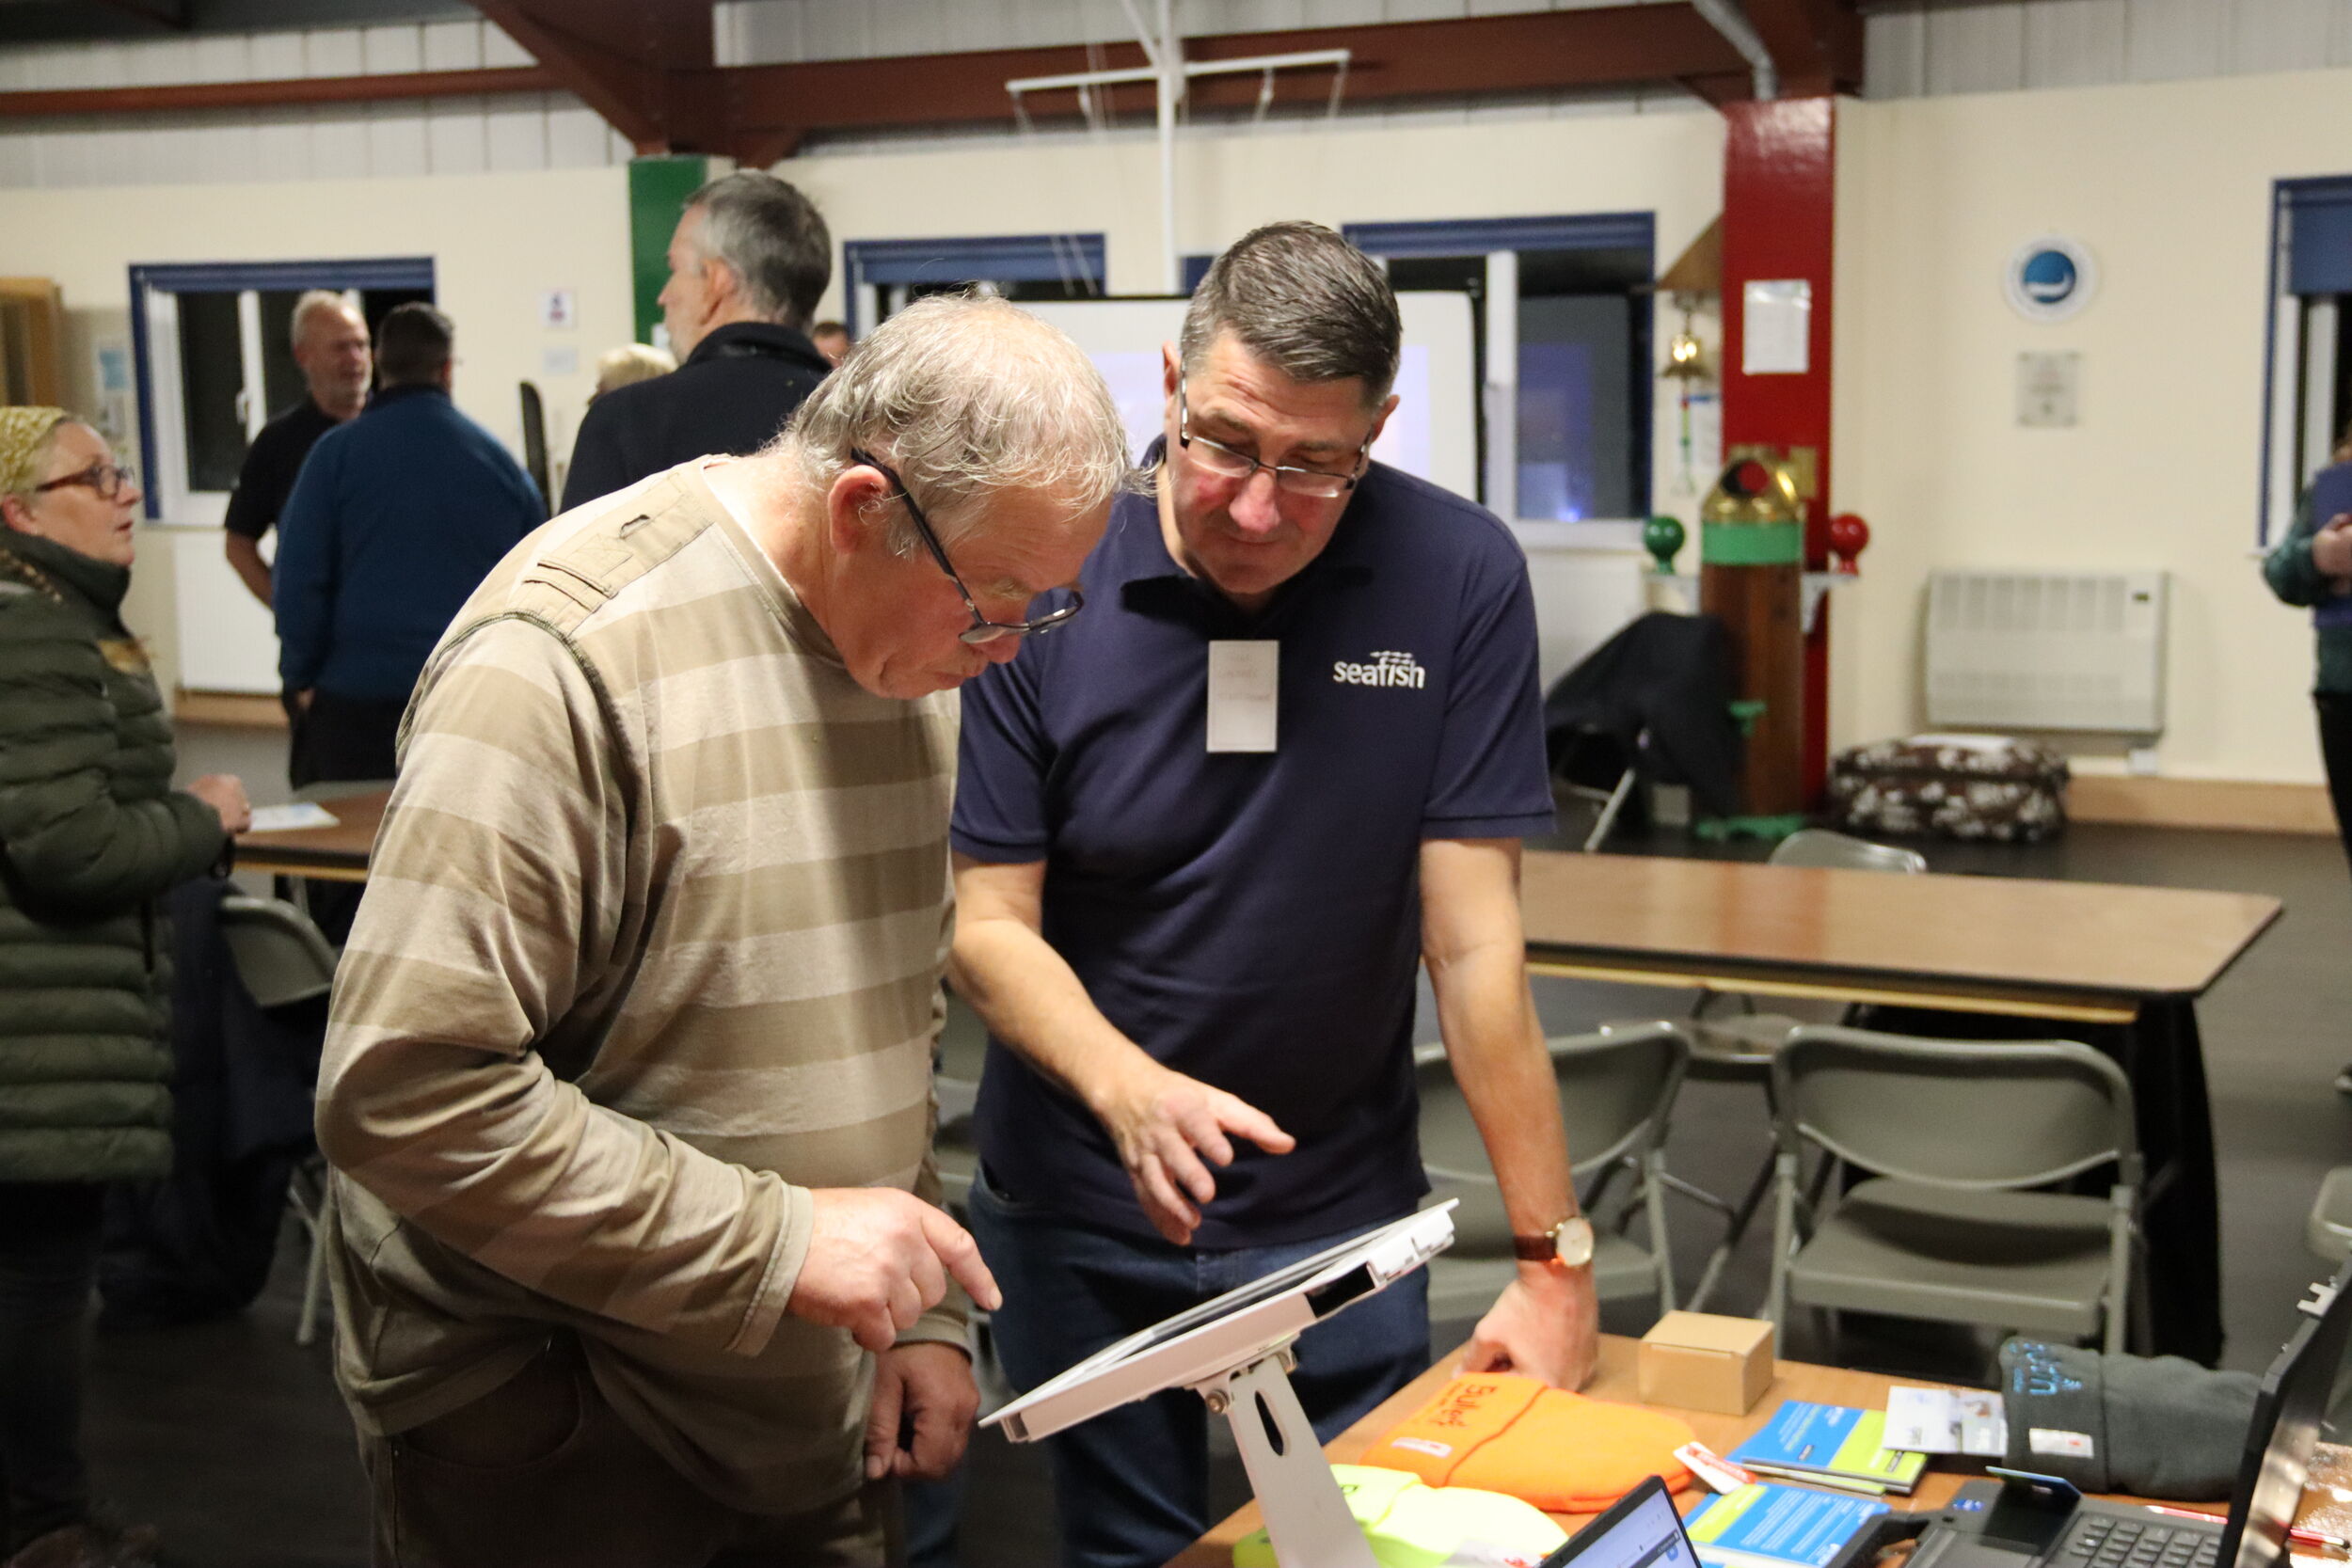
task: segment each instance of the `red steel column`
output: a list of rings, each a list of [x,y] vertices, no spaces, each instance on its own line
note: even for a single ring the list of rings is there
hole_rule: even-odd
[[[1814,450],[1816,467],[1814,494],[1805,503],[1805,568],[1819,571],[1826,564],[1831,468],[1830,433],[1835,196],[1835,99],[1824,96],[1728,104],[1724,216],[1724,438],[1726,448],[1746,444]],[[1810,360],[1804,372],[1749,375],[1743,370],[1744,289],[1749,281],[1807,279],[1811,290]],[[1807,800],[1819,799],[1827,768],[1827,657],[1830,607],[1825,601],[1805,644],[1803,775]]]

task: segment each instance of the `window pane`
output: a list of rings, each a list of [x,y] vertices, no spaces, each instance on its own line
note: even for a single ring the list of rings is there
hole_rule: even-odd
[[[1518,513],[1525,519],[1570,521],[1637,516],[1641,509],[1629,366],[1635,362],[1632,301],[1623,294],[1523,297],[1518,306]]]
[[[179,295],[180,352],[189,484],[191,490],[222,492],[233,488],[246,451],[245,433],[236,404],[243,385],[242,348],[235,293],[188,293]]]

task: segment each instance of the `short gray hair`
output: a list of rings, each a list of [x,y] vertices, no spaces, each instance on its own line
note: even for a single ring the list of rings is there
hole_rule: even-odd
[[[804,482],[823,489],[854,463],[850,449],[859,448],[893,467],[945,542],[977,531],[993,496],[1016,489],[1057,499],[1073,518],[1087,515],[1136,483],[1120,414],[1099,371],[1062,332],[1003,300],[958,293],[923,298],[882,323],[802,405],[769,451],[788,456]],[[911,554],[920,544],[898,508],[891,547]]]
[[[300,348],[311,319],[324,310],[358,319],[360,314],[343,293],[323,289],[313,289],[301,293],[293,308],[289,320],[290,343],[296,351]]]
[[[1217,257],[1192,295],[1179,340],[1183,368],[1192,373],[1219,333],[1232,333],[1243,346],[1294,381],[1313,384],[1358,378],[1363,383],[1367,408],[1382,403],[1393,386],[1400,356],[1401,324],[1395,296],[1380,265],[1337,232],[1321,225],[1292,220],[1254,229]]]
[[[737,277],[749,305],[762,316],[797,329],[809,320],[832,277],[832,243],[829,229],[814,203],[793,184],[760,170],[739,170],[707,182],[690,197],[684,210],[705,214],[700,247],[706,258],[723,262]]]

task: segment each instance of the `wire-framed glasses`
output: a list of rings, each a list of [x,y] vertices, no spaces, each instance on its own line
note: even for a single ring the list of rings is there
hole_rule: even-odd
[[[1083,594],[1075,588],[1067,589],[1070,602],[1044,616],[1022,622],[992,622],[983,615],[922,511],[898,473],[863,450],[852,447],[849,452],[853,461],[881,472],[894,486],[930,555],[957,589],[973,619],[973,625],[959,635],[966,645],[980,645],[1008,637],[1022,637],[1046,631],[1073,618],[1083,607]]]
[[[1357,473],[1346,474],[1286,465],[1268,464],[1211,438],[1189,435],[1185,388],[1179,382],[1179,445],[1210,473],[1246,483],[1261,468],[1271,474],[1277,486],[1287,493],[1327,500],[1344,495],[1357,484],[1369,451],[1369,442],[1357,453]]]

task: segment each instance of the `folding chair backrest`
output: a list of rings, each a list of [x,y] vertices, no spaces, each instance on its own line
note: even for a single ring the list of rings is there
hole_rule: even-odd
[[[1678,1025],[1661,1022],[1594,1035],[1558,1037],[1548,1041],[1574,1171],[1579,1177],[1610,1162],[1641,1153],[1661,1140],[1691,1053],[1690,1038]],[[1484,1151],[1465,1100],[1453,1081],[1450,1064],[1441,1052],[1427,1052],[1415,1057],[1422,1101],[1422,1125],[1424,1162],[1438,1169],[1477,1169]]]
[[[221,930],[242,982],[256,1003],[266,1009],[324,996],[331,990],[337,956],[318,927],[303,913],[282,900],[227,895],[219,902]]]
[[[2138,1185],[2139,1168],[2130,1085],[2118,1065],[2087,1046],[2069,1041],[1994,1042],[1932,1040],[1820,1025],[1795,1030],[1772,1059],[1778,1138],[1783,1153],[1799,1153],[1807,1141],[1867,1171],[1950,1188],[2006,1189],[2045,1185],[2117,1161],[2126,1182]]]
[[[1780,841],[1767,860],[1770,865],[1919,873],[1928,870],[1926,858],[1915,850],[1877,844],[1826,830],[1804,829]]]

